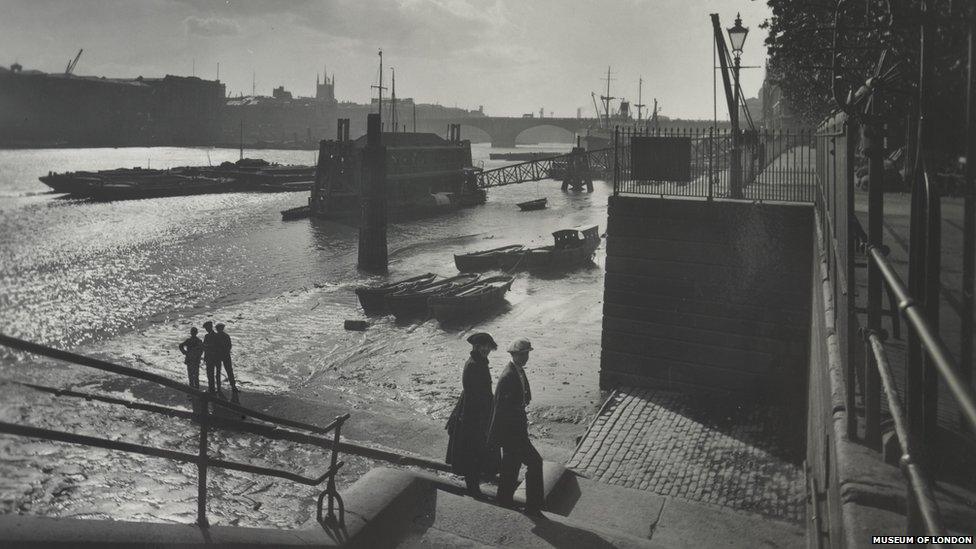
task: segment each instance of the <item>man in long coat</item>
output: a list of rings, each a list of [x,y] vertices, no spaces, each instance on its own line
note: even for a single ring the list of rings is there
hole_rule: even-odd
[[[488,440],[488,444],[498,444],[502,451],[497,500],[501,505],[512,506],[519,470],[522,464],[526,464],[526,505],[525,510],[527,514],[539,514],[543,505],[542,462],[541,456],[531,443],[528,434],[526,408],[531,399],[531,391],[524,370],[532,347],[530,342],[523,338],[515,341],[508,350],[512,358],[501,373],[495,392],[495,402]]]
[[[206,373],[208,381],[208,389],[210,393],[220,393],[220,375],[221,363],[223,355],[222,349],[223,347],[216,332],[213,329],[213,322],[208,320],[203,325],[206,333],[203,339],[204,354],[203,359],[206,366]]]
[[[466,340],[472,345],[470,356],[465,364],[462,376],[462,393],[448,422],[449,441],[446,458],[446,462],[451,465],[454,473],[464,476],[469,494],[476,497],[481,495],[480,486],[481,476],[497,466],[497,449],[493,450],[494,457],[486,445],[492,406],[492,380],[489,368],[488,355],[491,351],[497,349],[497,344],[488,333],[476,333]]]

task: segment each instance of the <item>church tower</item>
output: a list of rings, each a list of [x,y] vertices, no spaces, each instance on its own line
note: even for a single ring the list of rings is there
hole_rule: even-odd
[[[315,98],[320,101],[335,102],[334,78],[334,74],[331,81],[326,70],[323,75],[324,82],[320,82],[318,76],[316,82],[316,91]]]

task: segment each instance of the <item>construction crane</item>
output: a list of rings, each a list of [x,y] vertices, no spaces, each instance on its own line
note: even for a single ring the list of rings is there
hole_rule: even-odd
[[[603,127],[602,118],[599,108],[597,104],[595,92],[591,92],[591,96],[593,101],[593,105],[595,109],[596,117],[599,123],[599,127]]]
[[[83,48],[78,50],[78,52],[74,59],[69,61],[66,67],[65,72],[66,75],[71,75],[73,72],[78,62],[83,51]]]

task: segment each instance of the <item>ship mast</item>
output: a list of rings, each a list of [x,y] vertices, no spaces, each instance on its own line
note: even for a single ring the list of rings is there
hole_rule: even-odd
[[[609,128],[610,122],[610,101],[617,98],[610,96],[611,66],[608,66],[606,81],[606,96],[601,96],[601,100],[604,102],[607,125]]]
[[[382,121],[382,95],[383,89],[387,89],[383,86],[383,66],[382,59],[383,53],[380,49],[378,53],[379,57],[379,84],[370,87],[378,89],[379,96],[378,105],[378,112]],[[381,132],[382,130],[382,122],[381,123]]]
[[[638,113],[637,122],[641,121],[642,117],[642,110],[645,105],[642,102],[642,77],[639,78],[638,98],[638,102],[634,105],[638,109]]]
[[[391,106],[390,108],[391,112],[392,132],[395,133],[397,132],[397,123],[398,125],[397,116],[396,106],[395,83],[395,68],[390,66],[391,74]]]

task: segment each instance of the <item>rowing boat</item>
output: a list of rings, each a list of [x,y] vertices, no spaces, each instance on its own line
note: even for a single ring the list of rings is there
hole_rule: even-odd
[[[466,273],[393,293],[386,296],[386,304],[390,311],[398,318],[423,316],[429,313],[428,304],[428,299],[435,296],[444,295],[464,289],[473,284],[480,278],[480,274]]]
[[[371,314],[381,313],[387,310],[386,300],[387,296],[395,292],[407,290],[431,283],[438,277],[433,273],[425,273],[425,274],[373,287],[362,286],[355,289],[357,295],[364,312]]]
[[[428,305],[433,316],[439,321],[443,321],[476,314],[490,309],[502,303],[514,280],[513,276],[495,276],[483,279],[463,289],[444,295],[429,298]]]
[[[499,268],[499,260],[503,255],[518,253],[524,250],[524,246],[519,244],[514,245],[509,245],[491,249],[463,254],[455,254],[454,258],[457,269],[462,272],[476,272],[490,270]]]

